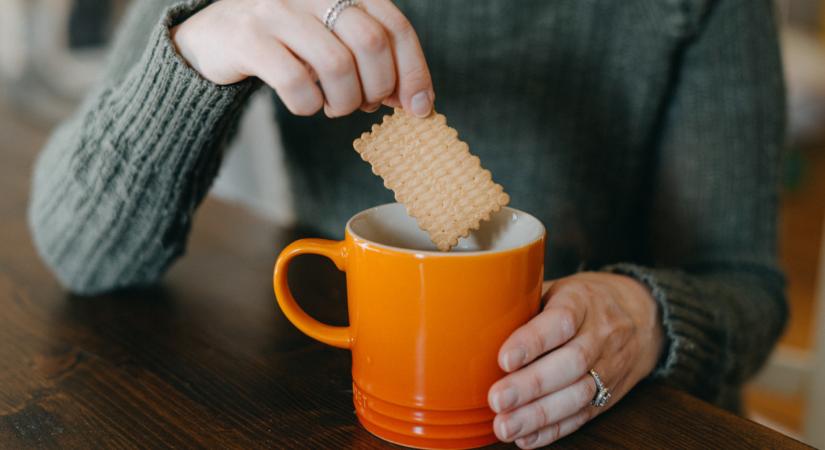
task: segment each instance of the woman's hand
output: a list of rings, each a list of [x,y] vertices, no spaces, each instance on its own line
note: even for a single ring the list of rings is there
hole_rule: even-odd
[[[361,0],[360,5],[344,9],[334,25],[334,32],[329,31],[322,22],[323,15],[335,0],[221,0],[205,8],[171,30],[173,40],[181,56],[206,79],[218,84],[232,84],[251,76],[257,76],[275,90],[290,111],[298,115],[311,115],[323,108],[328,117],[344,116],[358,109],[373,111],[383,103],[389,106],[401,106],[419,116],[427,116],[432,108],[434,94],[428,68],[416,34],[409,22],[390,0]]]
[[[509,374],[491,386],[489,394],[490,407],[497,413],[493,429],[501,441],[514,442],[521,448],[533,448],[546,445],[576,430],[604,409],[589,405],[598,390],[588,370],[594,369],[613,395],[605,408],[612,406],[655,368],[663,348],[663,333],[657,306],[647,288],[630,277],[605,273],[586,272],[553,281],[545,295],[546,305],[542,312],[511,335],[502,346],[499,355],[499,366]]]

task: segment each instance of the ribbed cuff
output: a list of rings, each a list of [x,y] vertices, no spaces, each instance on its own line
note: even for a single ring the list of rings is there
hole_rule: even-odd
[[[33,222],[49,229],[37,233],[41,250],[61,281],[75,293],[93,294],[127,286],[151,284],[159,279],[173,260],[183,252],[193,213],[212,183],[219,166],[222,150],[236,127],[244,104],[260,82],[253,78],[230,86],[219,86],[203,78],[182,60],[171,41],[169,27],[186,18],[209,2],[195,1],[179,4],[167,9],[152,31],[143,54],[120,82],[102,88],[83,109],[76,140],[66,141],[68,161],[52,159],[52,164],[61,164],[53,170],[73,175],[48,177],[39,181],[51,195],[37,207]]]
[[[255,77],[230,85],[218,85],[205,79],[180,56],[172,41],[169,30],[212,2],[204,0],[186,1],[170,7],[164,13],[159,24],[154,28],[147,47],[142,56],[140,62],[133,67],[120,89],[122,93],[117,96],[134,102],[133,114],[137,116],[148,112],[160,121],[170,122],[181,115],[208,116],[212,115],[224,116],[226,109],[232,105],[245,102],[253,90],[261,84]],[[172,114],[159,114],[159,108]],[[126,110],[125,119],[132,119]]]
[[[135,246],[134,254],[142,264],[124,265],[123,271],[110,273],[105,283],[143,284],[158,279],[173,260],[182,253],[194,211],[209,189],[220,164],[222,149],[233,134],[243,107],[251,94],[260,83],[257,79],[250,79],[228,86],[217,85],[203,78],[180,57],[171,40],[170,27],[192,14],[209,2],[195,1],[171,7],[155,29],[140,63],[133,69],[121,87],[122,97],[130,102],[115,120],[121,123],[114,126],[127,132],[122,138],[129,144],[114,147],[132,155],[122,155],[134,177],[131,188],[142,194],[129,196],[144,200],[128,204],[126,214],[148,213],[158,217],[128,243]]]
[[[708,309],[688,274],[673,270],[649,268],[629,263],[619,263],[602,268],[601,271],[625,275],[629,276],[647,286],[659,306],[666,341],[660,362],[651,375],[655,379],[663,379],[676,386],[703,396],[714,395],[707,391],[721,385],[722,367],[720,367],[722,336],[715,336],[713,313]]]

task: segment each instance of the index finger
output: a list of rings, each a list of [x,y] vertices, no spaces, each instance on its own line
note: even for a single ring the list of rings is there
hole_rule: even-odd
[[[422,117],[429,115],[432,109],[435,96],[432,84],[431,77],[418,37],[410,22],[398,8],[389,0],[366,0],[362,3],[368,13],[387,30],[390,40],[397,72],[397,87],[394,95],[404,108],[417,116]]]
[[[512,372],[531,362],[539,356],[558,347],[574,337],[582,323],[585,315],[585,309],[580,303],[559,301],[549,305],[539,314],[511,334],[501,347],[499,354],[499,365],[505,372]]]

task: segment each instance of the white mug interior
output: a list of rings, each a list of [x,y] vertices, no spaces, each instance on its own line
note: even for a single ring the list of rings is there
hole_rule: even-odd
[[[427,233],[419,228],[416,220],[409,216],[404,205],[397,203],[390,203],[371,208],[357,214],[347,222],[347,230],[352,235],[379,245],[401,250],[420,252],[436,252],[442,255],[487,252],[499,252],[522,247],[541,239],[545,233],[545,228],[540,221],[528,213],[506,206],[491,216],[490,220],[482,222],[478,230],[474,230],[465,238],[460,239],[458,245],[448,253],[440,252],[431,241]]]

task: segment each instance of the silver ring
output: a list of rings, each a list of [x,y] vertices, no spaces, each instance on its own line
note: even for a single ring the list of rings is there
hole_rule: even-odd
[[[591,401],[592,406],[600,407],[604,407],[607,403],[611,396],[609,389],[605,386],[600,377],[595,371],[596,370],[590,369],[589,373],[593,378],[595,382],[597,388],[597,392],[594,397]]]
[[[340,15],[346,8],[358,5],[358,0],[338,0],[329,8],[328,8],[324,16],[323,21],[324,25],[329,31],[333,31],[335,23]]]

